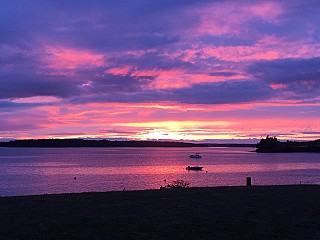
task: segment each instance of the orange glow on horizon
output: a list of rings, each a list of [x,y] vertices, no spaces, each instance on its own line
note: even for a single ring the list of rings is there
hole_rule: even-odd
[[[293,119],[289,117],[279,117],[275,115],[265,116],[265,108],[274,107],[299,107],[320,106],[320,103],[308,104],[299,104],[294,101],[262,102],[242,104],[210,105],[175,104],[169,102],[147,103],[143,104],[105,103],[75,105],[61,104],[57,106],[43,106],[35,107],[31,116],[27,110],[20,110],[20,114],[24,114],[25,123],[31,122],[36,125],[32,131],[4,132],[3,137],[17,136],[21,138],[111,138],[136,139],[195,140],[200,141],[204,139],[238,139],[259,138],[271,134],[277,136],[281,139],[301,139],[312,140],[320,138],[320,127],[317,114],[311,115],[306,118],[302,115]],[[21,119],[7,113],[6,117],[7,121],[2,123],[3,127],[11,128],[21,125]],[[240,109],[253,115],[233,116],[226,116],[224,112],[238,111]]]

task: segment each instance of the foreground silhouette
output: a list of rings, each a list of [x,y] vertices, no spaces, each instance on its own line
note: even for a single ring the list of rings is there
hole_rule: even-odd
[[[320,239],[320,209],[319,205],[320,191],[320,186],[296,185],[298,186],[268,186],[204,188],[176,188],[147,191],[127,191],[100,193],[91,193],[13,197],[0,198],[0,239],[100,239],[121,240],[119,239],[142,240],[159,239],[163,240],[232,239],[242,240],[299,239]]]

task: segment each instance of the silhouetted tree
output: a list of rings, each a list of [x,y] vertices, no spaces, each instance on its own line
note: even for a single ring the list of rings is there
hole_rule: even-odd
[[[269,137],[269,135],[267,135],[266,139],[262,139],[261,138],[260,143],[257,144],[258,151],[263,152],[273,152],[278,150],[278,147],[279,143],[277,138],[275,137]]]
[[[190,183],[183,180],[176,180],[171,184],[169,184],[165,187],[168,188],[188,188],[190,184]]]

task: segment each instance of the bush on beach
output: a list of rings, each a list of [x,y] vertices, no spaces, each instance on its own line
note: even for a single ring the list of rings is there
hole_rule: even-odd
[[[173,181],[173,182],[174,183],[166,185],[164,188],[188,188],[190,184],[189,182],[182,180],[177,180]]]

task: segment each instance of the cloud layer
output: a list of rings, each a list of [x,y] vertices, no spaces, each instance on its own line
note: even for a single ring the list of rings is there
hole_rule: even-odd
[[[0,138],[76,137],[185,139],[192,140],[227,138],[256,138],[268,134],[277,135],[284,138],[307,139],[320,138],[319,108],[320,104],[320,24],[320,3],[316,1],[258,1],[170,0],[149,1],[145,0],[131,1],[125,0],[109,1],[95,0],[89,1],[13,0],[0,3],[0,98]]]

